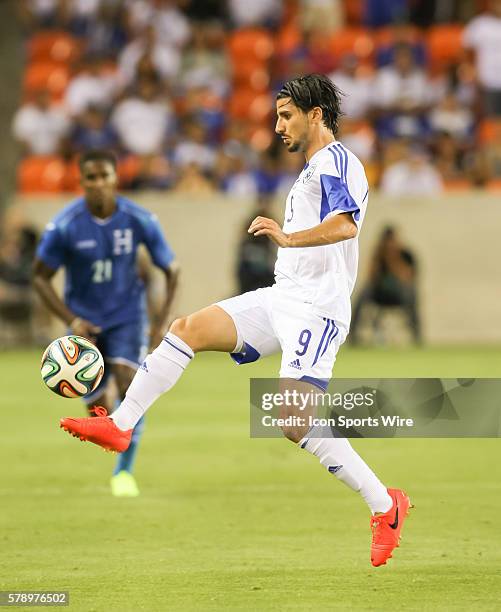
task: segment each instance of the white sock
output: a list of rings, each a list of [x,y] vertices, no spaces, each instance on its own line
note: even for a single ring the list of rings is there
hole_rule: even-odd
[[[192,349],[178,337],[169,332],[161,343],[146,359],[142,366],[138,370],[121,404],[111,416],[119,429],[126,430],[133,428],[139,420],[160,395],[172,388],[178,380],[186,367],[194,356]]]
[[[344,438],[322,438],[311,437],[313,430],[299,442],[300,447],[315,455],[328,470],[353,490],[359,492],[368,505],[372,513],[381,512],[386,512],[392,507],[393,502],[385,487],[373,472],[352,447],[348,440]]]

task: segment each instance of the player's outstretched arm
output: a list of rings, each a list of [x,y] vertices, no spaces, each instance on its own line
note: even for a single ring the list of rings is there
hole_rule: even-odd
[[[76,316],[65,304],[57,294],[52,284],[52,280],[56,272],[39,259],[35,259],[33,273],[33,286],[44,303],[48,307],[50,311],[71,328],[73,333],[88,338],[92,340],[96,334],[100,332],[100,328],[87,321]]]
[[[167,330],[172,305],[177,291],[180,269],[178,264],[174,261],[166,268],[162,270],[165,280],[165,298],[162,306],[157,314],[152,321],[150,337],[150,344],[151,348],[155,348],[161,341]]]
[[[336,243],[356,237],[358,230],[355,222],[352,217],[351,213],[342,213],[328,218],[319,224],[306,230],[287,234],[282,230],[276,221],[265,217],[256,217],[251,224],[247,231],[255,236],[266,235],[280,247],[285,248],[310,247],[327,245]]]

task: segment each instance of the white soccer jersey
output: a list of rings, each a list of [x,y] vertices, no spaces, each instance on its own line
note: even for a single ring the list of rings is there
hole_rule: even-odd
[[[356,156],[336,140],[312,155],[287,196],[283,232],[290,233],[312,228],[333,215],[350,212],[360,231],[368,202],[368,184],[363,165]],[[307,303],[311,303],[314,311],[323,316],[328,317],[348,328],[351,316],[350,298],[356,279],[358,264],[358,237],[338,243],[324,246],[296,248],[279,248],[275,271],[277,289],[293,295]]]

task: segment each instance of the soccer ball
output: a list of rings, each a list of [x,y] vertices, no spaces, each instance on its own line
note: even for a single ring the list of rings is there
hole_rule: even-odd
[[[43,353],[41,364],[41,373],[43,381],[51,391],[65,398],[73,398],[82,397],[92,392],[99,384],[104,374],[104,362],[100,351],[88,340],[82,337],[74,335],[69,335],[54,340]]]

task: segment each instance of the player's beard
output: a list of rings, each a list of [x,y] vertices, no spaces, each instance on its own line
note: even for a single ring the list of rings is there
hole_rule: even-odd
[[[306,150],[307,135],[303,134],[301,137],[296,140],[291,140],[289,144],[287,147],[288,152],[293,153],[300,151],[303,152]]]

